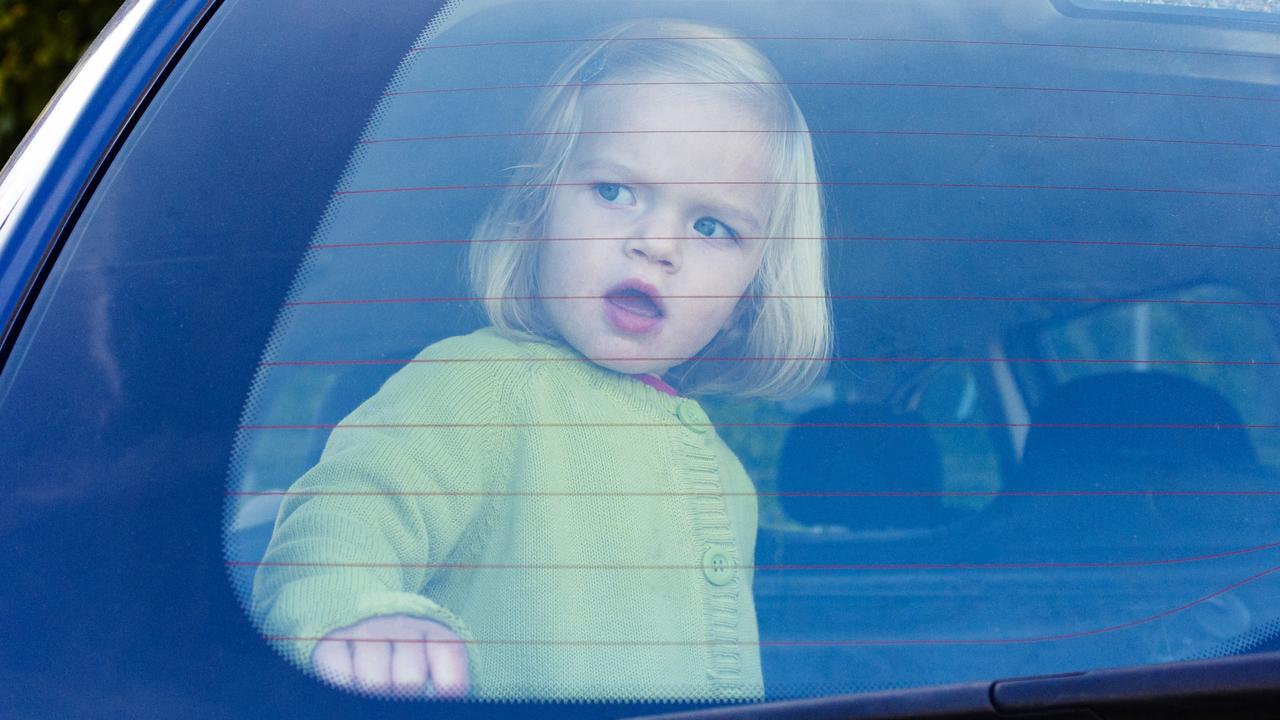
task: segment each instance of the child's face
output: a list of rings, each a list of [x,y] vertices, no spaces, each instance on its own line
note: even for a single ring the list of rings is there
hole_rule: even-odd
[[[763,236],[773,187],[752,183],[768,179],[763,134],[704,132],[710,130],[765,128],[752,109],[721,94],[660,85],[651,87],[604,87],[584,93],[583,132],[553,195],[538,267],[539,294],[555,328],[577,351],[605,367],[622,372],[660,374],[698,353],[730,321],[734,308],[756,274],[764,248]],[[696,132],[590,133],[600,130],[672,130]]]

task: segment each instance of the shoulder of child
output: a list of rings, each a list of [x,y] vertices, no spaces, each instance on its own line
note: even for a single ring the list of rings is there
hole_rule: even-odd
[[[492,327],[486,327],[465,335],[452,336],[433,343],[422,350],[414,360],[427,363],[442,363],[450,360],[473,361],[492,361],[496,363],[511,359],[532,356],[537,353],[533,348],[543,343],[539,340],[522,338],[506,334]]]
[[[556,364],[542,361],[559,353],[558,347],[541,340],[509,336],[489,327],[468,334],[450,337],[427,346],[413,360],[389,379],[378,394],[386,400],[397,398],[409,401],[413,405],[462,405],[470,407],[497,404],[509,405],[539,382],[548,367]]]
[[[523,400],[531,390],[530,370],[549,363],[532,361],[539,351],[534,342],[508,337],[488,328],[465,335],[450,337],[430,345],[386,380],[382,386],[349,414],[340,424],[367,428],[359,433],[334,433],[325,447],[327,456],[357,447],[366,448],[376,439],[415,446],[452,442],[451,437],[469,447],[496,446],[511,424],[521,422],[526,410]]]

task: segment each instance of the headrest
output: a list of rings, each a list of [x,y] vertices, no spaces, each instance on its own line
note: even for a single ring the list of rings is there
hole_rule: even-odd
[[[1208,466],[1241,471],[1258,465],[1257,456],[1239,413],[1218,391],[1189,379],[1162,372],[1122,372],[1080,377],[1055,388],[1034,410],[1022,461],[1022,476],[1032,482],[1037,477],[1065,478],[1073,474],[1089,484],[1102,484],[1118,472],[1143,471],[1156,475],[1185,474],[1187,469]]]
[[[930,492],[942,489],[941,459],[936,444],[921,418],[913,413],[898,413],[885,406],[869,404],[842,404],[818,408],[799,417],[784,442],[778,469],[778,491],[785,493],[819,493],[814,496],[781,495],[781,503],[789,518],[809,525],[839,525],[855,530],[928,527],[936,523],[938,498],[901,496],[881,498],[825,496],[820,493],[851,492]]]

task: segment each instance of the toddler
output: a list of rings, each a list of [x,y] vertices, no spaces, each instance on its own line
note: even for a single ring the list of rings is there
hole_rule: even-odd
[[[772,65],[754,48],[713,28],[672,21],[631,22],[582,47],[559,68],[533,113],[534,146],[509,189],[479,224],[470,249],[472,284],[491,326],[431,345],[333,430],[319,463],[290,488],[254,586],[254,605],[268,636],[331,682],[377,692],[497,698],[746,699],[762,696],[759,644],[751,592],[757,506],[751,481],[690,394],[727,393],[781,398],[809,386],[824,366],[830,343],[820,191],[806,122]]]

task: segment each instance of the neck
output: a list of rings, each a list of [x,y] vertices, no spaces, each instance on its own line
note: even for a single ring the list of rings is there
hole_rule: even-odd
[[[679,395],[674,387],[667,383],[659,377],[651,374],[633,374],[632,377],[647,385],[667,394],[673,396]]]

